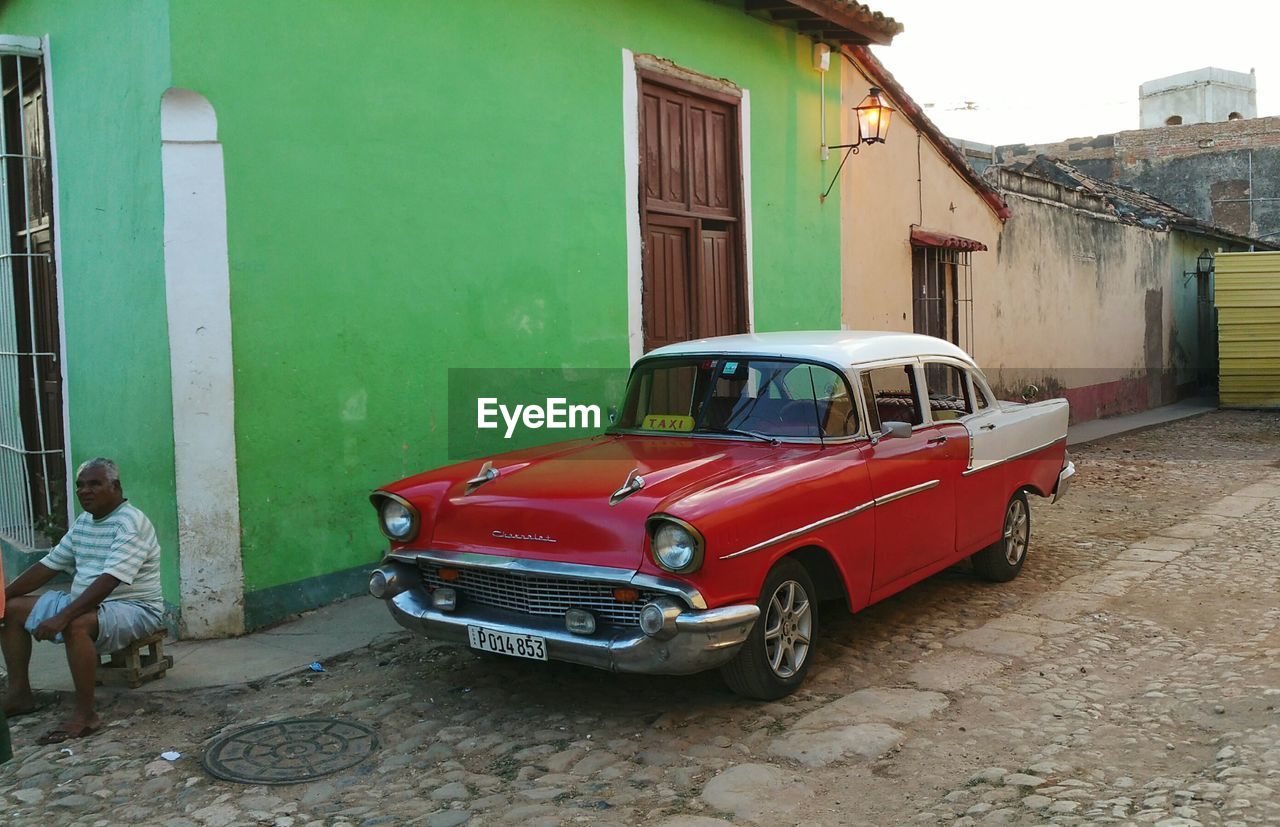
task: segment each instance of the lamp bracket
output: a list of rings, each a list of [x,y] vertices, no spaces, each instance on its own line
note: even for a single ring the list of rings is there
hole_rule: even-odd
[[[851,154],[857,154],[859,151],[859,144],[850,144],[827,147],[830,149],[837,149],[844,148],[847,150],[838,167],[830,183],[824,192],[820,197],[820,202],[824,202],[832,189],[841,172],[846,161]]]

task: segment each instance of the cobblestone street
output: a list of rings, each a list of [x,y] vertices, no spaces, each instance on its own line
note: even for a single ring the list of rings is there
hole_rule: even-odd
[[[803,690],[778,703],[762,704],[732,696],[714,673],[690,678],[623,677],[575,667],[485,656],[408,636],[326,663],[326,673],[293,675],[262,685],[196,693],[103,691],[104,731],[58,747],[33,747],[34,738],[60,719],[57,707],[13,721],[16,759],[0,769],[0,823],[41,825],[426,824],[656,824],[707,827],[723,824],[1235,824],[1280,823],[1280,421],[1275,413],[1218,412],[1072,450],[1079,472],[1070,496],[1056,506],[1034,500],[1031,555],[1020,577],[1008,584],[985,584],[961,564],[855,616],[834,605],[824,609],[814,668]],[[221,732],[258,721],[297,716],[343,716],[375,727],[382,743],[371,759],[352,769],[308,784],[251,788],[211,779],[199,765],[204,744]]]

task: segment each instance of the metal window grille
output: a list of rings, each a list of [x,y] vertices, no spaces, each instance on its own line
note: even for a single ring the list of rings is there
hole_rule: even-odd
[[[62,416],[62,371],[53,249],[52,198],[47,118],[43,82],[43,67],[38,47],[14,45],[29,38],[3,38],[0,44],[0,89],[3,93],[3,118],[0,124],[0,537],[26,550],[47,547],[67,529],[67,475]]]
[[[913,250],[914,331],[947,340],[972,353],[974,333],[972,307],[973,287],[972,282],[971,251],[917,245]]]

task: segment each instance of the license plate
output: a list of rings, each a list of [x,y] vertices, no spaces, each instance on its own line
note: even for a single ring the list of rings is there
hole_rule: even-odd
[[[545,639],[537,636],[504,632],[476,626],[468,626],[469,643],[472,648],[495,653],[544,661],[548,660]]]

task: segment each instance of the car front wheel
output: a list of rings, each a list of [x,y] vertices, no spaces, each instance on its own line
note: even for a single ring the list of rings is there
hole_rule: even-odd
[[[795,560],[783,559],[777,563],[767,576],[758,601],[760,616],[738,654],[720,670],[732,691],[744,696],[762,700],[773,700],[789,694],[802,684],[810,666],[813,644],[816,638],[817,624],[814,586],[807,569]]]
[[[1005,582],[1015,579],[1024,564],[1030,539],[1031,519],[1027,498],[1024,492],[1019,491],[1011,499],[1006,508],[1001,537],[997,542],[974,554],[972,560],[975,573],[986,581]]]

